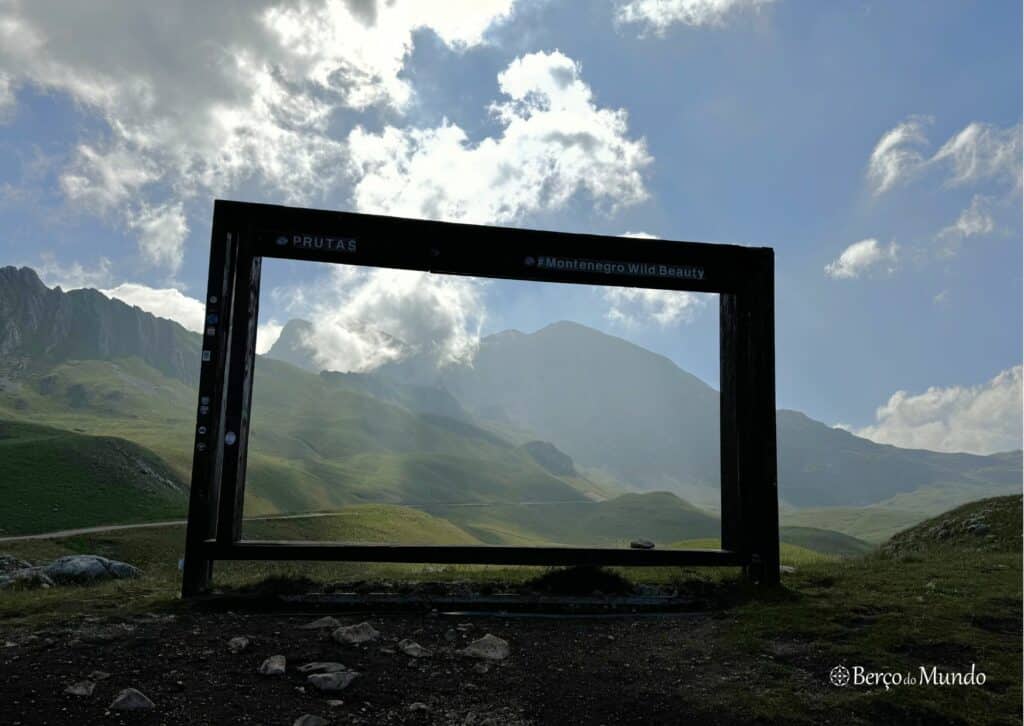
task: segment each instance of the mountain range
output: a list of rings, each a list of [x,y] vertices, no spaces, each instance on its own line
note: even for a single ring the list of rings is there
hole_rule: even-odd
[[[308,322],[292,321],[256,367],[246,508],[249,514],[323,510],[370,502],[408,505],[451,523],[481,542],[612,542],[639,536],[666,542],[717,535],[718,443],[718,392],[666,358],[621,339],[577,324],[562,321],[532,333],[508,331],[483,338],[473,364],[438,369],[414,356],[367,373],[317,372],[308,347]],[[51,427],[51,431],[131,442],[167,466],[145,465],[177,479],[175,487],[141,487],[147,497],[159,490],[163,515],[168,493],[179,491],[189,471],[200,341],[197,334],[93,290],[48,289],[31,269],[0,268],[0,420]],[[780,492],[786,508],[818,527],[833,513],[866,506],[916,522],[915,501],[947,505],[1017,489],[1021,475],[1020,452],[983,456],[908,450],[876,444],[791,411],[778,411]],[[14,496],[27,482],[0,474],[0,497]]]

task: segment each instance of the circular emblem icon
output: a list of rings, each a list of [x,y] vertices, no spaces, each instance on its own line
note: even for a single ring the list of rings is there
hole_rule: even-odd
[[[837,665],[830,670],[829,675],[829,679],[832,684],[837,687],[844,687],[848,685],[850,681],[850,672],[844,665]]]
[[[526,257],[524,261],[525,266],[531,266],[531,267],[535,265],[535,259],[532,257]]]
[[[286,246],[289,241],[288,237],[281,235],[276,240],[276,244],[279,246]]]

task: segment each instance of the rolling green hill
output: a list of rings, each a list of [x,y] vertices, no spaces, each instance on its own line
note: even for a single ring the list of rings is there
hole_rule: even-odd
[[[780,539],[782,543],[799,546],[816,552],[844,556],[853,556],[865,554],[873,550],[873,545],[857,538],[839,532],[812,527],[784,526],[780,528]]]
[[[244,536],[248,539],[365,543],[414,544],[480,544],[476,538],[447,521],[410,507],[371,504],[346,506],[327,516],[249,521],[244,524]]]
[[[580,545],[627,546],[630,540],[644,538],[663,545],[678,539],[717,536],[720,530],[719,521],[673,494],[666,492],[624,494],[609,500],[553,503],[527,503],[478,507],[428,507],[427,511],[447,519],[486,543],[537,544],[545,542]]]
[[[186,510],[187,488],[175,471],[158,457],[135,443],[116,437],[92,436],[46,427],[0,420],[0,533],[10,535],[101,525],[164,520],[182,517]]]
[[[1021,553],[1022,497],[1018,495],[986,499],[966,504],[920,523],[893,536],[883,547],[884,551],[894,554],[918,554],[943,550],[960,551],[969,550],[980,552]]]
[[[880,544],[897,532],[913,525],[925,518],[924,514],[875,506],[868,507],[841,507],[821,508],[787,511],[782,516],[782,522],[785,527],[813,527],[838,532],[872,544]]]
[[[815,563],[825,562],[835,559],[835,555],[794,544],[783,542],[780,546],[780,565],[799,566]],[[675,542],[668,546],[673,549],[716,549],[720,547],[720,540],[716,537],[686,540]]]

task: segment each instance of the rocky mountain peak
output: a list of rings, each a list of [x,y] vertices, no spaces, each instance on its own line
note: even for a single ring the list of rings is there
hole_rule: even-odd
[[[60,287],[48,288],[31,268],[0,267],[0,366],[6,374],[18,376],[31,373],[68,360],[81,360],[138,357],[161,372],[188,383],[198,381],[199,337],[172,321],[160,318],[91,289],[64,291]]]

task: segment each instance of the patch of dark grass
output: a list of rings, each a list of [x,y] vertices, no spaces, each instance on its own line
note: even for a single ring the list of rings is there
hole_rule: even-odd
[[[984,615],[972,615],[967,619],[973,627],[993,633],[1009,635],[1020,635],[1021,631],[1021,620],[1019,616],[1015,618]]]
[[[272,598],[284,595],[299,595],[322,591],[322,584],[306,577],[276,576],[271,576],[257,582],[224,589],[220,592],[225,595],[233,595],[257,598]]]
[[[920,642],[904,641],[891,648],[892,652],[907,656],[924,664],[930,664],[954,666],[958,667],[962,664],[977,660],[976,648],[962,643],[943,641]]]
[[[524,583],[524,590],[557,595],[571,595],[582,596],[597,593],[608,595],[630,595],[635,593],[636,589],[632,583],[620,574],[600,567],[582,566],[552,569],[537,577]]]

